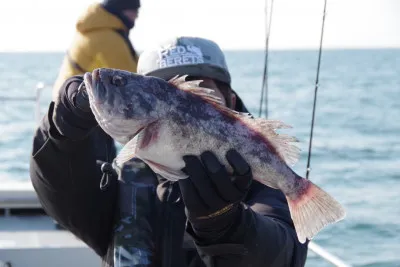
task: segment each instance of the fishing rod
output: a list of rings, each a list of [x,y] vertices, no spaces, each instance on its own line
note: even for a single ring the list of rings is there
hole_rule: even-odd
[[[264,68],[263,73],[263,78],[261,94],[260,100],[259,111],[259,117],[261,117],[262,110],[263,104],[263,99],[265,103],[265,117],[268,118],[268,64],[269,46],[269,42],[270,32],[272,20],[273,4],[274,0],[271,0],[271,5],[269,21],[268,20],[268,0],[265,2],[266,24],[266,37],[265,60]]]
[[[306,177],[308,178],[310,170],[311,144],[312,144],[313,132],[315,117],[315,110],[316,106],[317,92],[319,81],[319,77],[320,67],[322,48],[322,44],[324,29],[326,9],[327,0],[325,0],[324,7],[320,42],[318,60],[317,73],[315,85],[314,98],[313,110],[312,115],[312,121],[309,147],[307,167],[307,173]],[[266,42],[265,61],[263,77],[263,82],[260,102],[259,117],[261,117],[262,107],[264,95],[264,88],[266,88],[266,97],[265,101],[266,105],[266,118],[268,114],[267,100],[268,102],[268,74],[268,45],[269,41],[270,29],[272,14],[272,10],[273,0],[271,0],[271,13],[269,25],[268,24],[266,35]],[[346,263],[339,258],[333,255],[318,245],[313,241],[309,241],[308,248],[321,257],[325,260],[339,267],[351,267],[351,265]],[[268,16],[267,9],[267,4],[268,0],[266,0],[266,16]]]
[[[321,61],[322,47],[324,31],[325,18],[326,14],[326,10],[327,0],[324,1],[324,6],[322,22],[321,34],[320,41],[319,50],[318,61],[316,77],[314,94],[314,98],[312,116],[311,124],[310,137],[308,155],[306,173],[306,179],[308,179],[309,178],[310,168],[311,152],[312,146],[313,133],[315,118],[315,113],[317,97],[317,93],[319,85],[319,81],[320,65]]]

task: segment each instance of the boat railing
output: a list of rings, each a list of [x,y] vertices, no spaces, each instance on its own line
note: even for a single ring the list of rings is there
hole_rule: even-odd
[[[0,96],[0,102],[15,101],[33,101],[35,105],[35,117],[37,122],[39,122],[41,118],[40,109],[40,99],[42,91],[46,88],[43,82],[38,82],[35,88],[35,95],[31,97],[16,97],[4,96]]]
[[[0,96],[0,101],[34,101],[35,107],[35,115],[37,123],[41,120],[40,101],[41,94],[43,90],[47,88],[44,83],[40,82],[35,86],[35,96],[31,97],[10,97]],[[308,248],[317,255],[326,261],[338,267],[351,267],[351,265],[347,263],[338,257],[329,252],[325,249],[313,241],[309,241]],[[0,207],[4,208],[6,212],[5,213],[6,215],[9,214],[8,209],[14,207],[21,206],[21,203],[18,203],[18,205],[13,205],[13,203],[1,203],[1,196],[0,199]],[[36,207],[40,205],[38,200],[33,206]],[[28,206],[33,204],[30,199],[29,203],[26,203]],[[9,206],[9,208],[6,207]]]

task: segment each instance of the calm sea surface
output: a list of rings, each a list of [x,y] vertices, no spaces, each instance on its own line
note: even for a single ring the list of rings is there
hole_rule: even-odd
[[[340,201],[347,208],[348,215],[345,220],[326,228],[315,238],[315,242],[355,266],[400,266],[400,78],[400,50],[328,50],[323,52],[314,133],[310,178]],[[28,163],[33,133],[36,125],[34,101],[6,101],[1,97],[34,97],[36,83],[41,82],[48,86],[42,91],[40,101],[41,115],[46,111],[51,94],[51,85],[55,79],[62,59],[62,53],[0,54],[0,185],[29,183]],[[272,51],[269,57],[269,88],[268,109],[270,118],[279,119],[294,127],[286,132],[300,139],[301,158],[294,168],[300,175],[305,175],[311,120],[318,51]],[[263,51],[227,51],[226,55],[233,79],[233,86],[253,114],[258,116],[264,55]],[[331,266],[310,252],[307,266]]]

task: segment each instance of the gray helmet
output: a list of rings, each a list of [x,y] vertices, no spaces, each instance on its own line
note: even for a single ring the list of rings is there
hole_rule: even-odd
[[[183,75],[202,76],[221,81],[230,85],[231,81],[231,77],[226,63],[224,54],[220,48],[215,42],[203,38],[182,36],[173,38],[163,42],[155,48],[146,50],[140,55],[138,63],[137,73],[148,76],[155,76],[166,80],[178,75]]]

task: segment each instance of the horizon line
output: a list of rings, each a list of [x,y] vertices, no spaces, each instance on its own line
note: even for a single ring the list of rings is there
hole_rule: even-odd
[[[322,50],[395,50],[400,49],[400,46],[373,46],[369,47],[322,47]],[[3,50],[0,50],[0,53],[65,53],[67,50],[61,50],[57,49],[53,50],[42,50],[38,49],[34,50],[16,50],[7,49]],[[268,51],[312,51],[319,50],[319,47],[292,47],[294,48],[286,47],[280,48],[269,48]],[[265,51],[265,48],[221,48],[224,52],[245,51]],[[141,53],[145,50],[140,50],[136,50]]]

